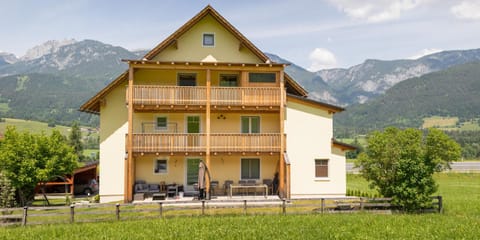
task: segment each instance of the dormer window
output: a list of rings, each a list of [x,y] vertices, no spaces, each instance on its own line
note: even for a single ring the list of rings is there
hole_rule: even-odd
[[[203,36],[203,46],[209,47],[213,47],[215,44],[215,37],[213,33],[204,33]]]

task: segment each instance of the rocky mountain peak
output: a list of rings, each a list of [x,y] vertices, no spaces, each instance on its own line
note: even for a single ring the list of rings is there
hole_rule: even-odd
[[[3,62],[8,64],[12,64],[18,61],[18,58],[14,54],[6,52],[0,52],[0,62]]]
[[[60,47],[76,43],[76,39],[65,39],[63,40],[50,40],[42,44],[36,46],[28,50],[25,55],[20,59],[23,61],[27,61],[39,58],[45,55],[50,54],[57,52],[60,48]]]

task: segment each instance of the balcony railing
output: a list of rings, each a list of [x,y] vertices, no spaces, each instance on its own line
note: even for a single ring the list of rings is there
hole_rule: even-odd
[[[153,134],[133,134],[133,152],[149,153],[158,152],[205,152],[206,134],[171,134],[155,133]]]
[[[134,105],[149,106],[199,106],[206,105],[207,101],[207,88],[199,86],[192,87],[174,86],[142,85],[135,85],[133,92],[133,101]],[[211,105],[218,106],[280,106],[281,102],[281,89],[277,87],[211,87]],[[128,100],[128,90],[126,99]]]
[[[161,133],[144,133],[142,134],[134,134],[133,139],[133,152],[141,153],[176,152],[206,152],[206,134],[191,134]],[[279,152],[281,144],[281,133],[249,134],[223,134],[215,133],[210,135],[210,151],[213,152]]]
[[[243,106],[280,106],[280,95],[281,93],[280,88],[266,87],[211,87],[211,105],[220,105]]]
[[[281,135],[274,133],[267,133],[263,134],[211,134],[211,151],[214,152],[279,152],[281,144]]]
[[[206,87],[190,87],[168,86],[142,85],[135,85],[134,88],[133,103],[136,105],[201,105],[206,105]]]

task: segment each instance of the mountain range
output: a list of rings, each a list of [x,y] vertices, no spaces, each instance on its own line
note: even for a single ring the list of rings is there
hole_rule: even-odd
[[[396,84],[407,79],[421,76],[425,74],[446,69],[453,66],[471,62],[480,61],[480,49],[467,50],[445,51],[429,55],[413,60],[393,60],[389,61],[375,60],[367,60],[363,63],[346,69],[329,69],[316,72],[316,75],[320,76],[333,90],[335,98],[337,99],[339,104],[343,104],[364,103],[369,99],[383,94],[387,90]]]
[[[454,66],[444,70],[426,74],[419,77],[411,78],[398,83],[389,89],[384,94],[373,99],[363,104],[355,104],[348,107],[346,111],[335,115],[335,123],[337,129],[354,129],[358,133],[367,133],[375,129],[381,129],[388,126],[407,127],[420,127],[423,122],[423,118],[433,116],[458,117],[461,122],[473,119],[478,119],[480,115],[480,97],[477,96],[480,91],[480,62],[472,62]]]
[[[92,96],[128,67],[121,59],[140,59],[148,51],[144,50],[134,51],[93,40],[76,41],[71,39],[60,41],[49,41],[28,51],[26,55],[19,58],[12,54],[6,53],[0,53],[0,117],[12,117],[60,123],[69,125],[71,121],[78,120],[85,124],[93,125],[97,124],[98,119],[93,116],[76,111],[82,103]],[[394,60],[390,61],[374,60],[367,60],[363,63],[346,69],[332,69],[310,72],[299,66],[274,54],[266,54],[275,62],[289,63],[285,71],[310,92],[310,98],[344,106],[352,105],[348,109],[356,107],[382,96],[393,86],[408,79],[430,73],[444,70],[450,67],[480,60],[480,49],[472,50],[447,51],[425,56],[415,60]]]

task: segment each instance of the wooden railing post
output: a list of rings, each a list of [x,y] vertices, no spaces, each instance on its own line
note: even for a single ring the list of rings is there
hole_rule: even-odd
[[[441,213],[443,212],[443,200],[442,196],[437,196],[438,202],[438,212]]]
[[[163,204],[161,201],[159,204],[159,213],[161,218],[163,218]]]
[[[282,211],[283,215],[286,215],[286,200],[284,197],[282,200]]]
[[[27,222],[28,208],[28,206],[25,206],[23,210],[22,226],[26,226]]]
[[[74,213],[75,215],[74,206],[75,208],[74,204],[71,204],[70,207],[70,223],[74,223]]]
[[[202,200],[202,215],[205,215],[205,200]]]
[[[120,204],[118,203],[116,203],[116,219],[119,220],[120,220]]]
[[[244,215],[247,215],[247,200],[242,200],[244,201],[244,205],[243,209],[244,211]]]
[[[321,213],[323,214],[324,213],[325,205],[325,198],[321,198]]]
[[[363,202],[364,198],[362,197],[360,197],[360,210],[363,211],[364,209],[364,200]]]

